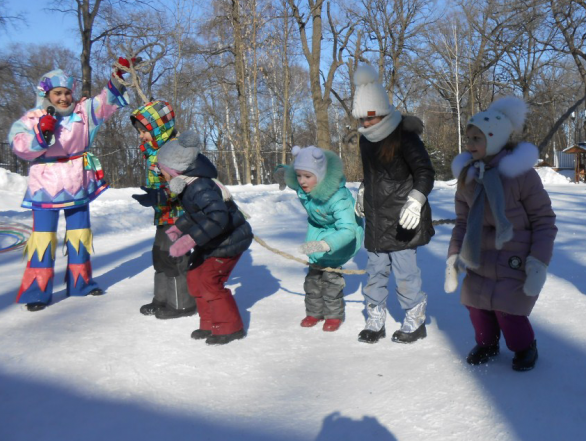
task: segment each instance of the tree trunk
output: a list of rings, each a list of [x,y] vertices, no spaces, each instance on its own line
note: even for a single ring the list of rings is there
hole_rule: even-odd
[[[240,0],[232,0],[232,7],[231,22],[234,33],[234,50],[235,62],[236,84],[240,112],[241,132],[244,167],[243,166],[244,180],[245,185],[251,183],[250,157],[251,149],[250,126],[249,118],[246,85],[244,55],[242,28],[240,13]]]

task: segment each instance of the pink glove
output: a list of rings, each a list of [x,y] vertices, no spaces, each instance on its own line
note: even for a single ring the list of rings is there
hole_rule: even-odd
[[[176,241],[170,248],[170,253],[169,251],[170,256],[175,257],[180,257],[188,253],[191,249],[195,247],[196,245],[195,241],[194,241],[189,234],[185,234]]]
[[[171,241],[172,242],[174,242],[178,240],[183,234],[174,224],[173,226],[169,228],[166,232],[167,235]]]

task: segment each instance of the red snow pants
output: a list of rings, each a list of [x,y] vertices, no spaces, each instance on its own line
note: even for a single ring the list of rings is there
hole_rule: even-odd
[[[231,257],[212,257],[208,258],[187,273],[187,282],[190,294],[195,298],[200,319],[200,330],[211,330],[213,335],[222,335],[231,334],[243,329],[243,323],[238,308],[231,291],[224,286],[242,254]]]

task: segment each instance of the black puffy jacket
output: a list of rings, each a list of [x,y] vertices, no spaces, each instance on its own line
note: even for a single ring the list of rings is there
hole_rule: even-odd
[[[242,253],[249,248],[253,238],[251,227],[233,201],[224,201],[221,190],[212,179],[217,177],[217,170],[206,156],[199,154],[191,168],[182,174],[186,176],[197,177],[195,181],[187,185],[179,197],[185,213],[177,219],[175,224],[179,230],[191,236],[196,243],[195,251],[191,257],[190,263],[198,262],[209,257],[232,257]]]
[[[422,209],[420,224],[413,230],[403,229],[399,224],[400,212],[411,190],[415,189],[427,197],[433,188],[435,172],[423,143],[416,133],[404,130],[402,122],[394,131],[400,130],[401,142],[392,160],[385,164],[379,158],[379,151],[382,147],[383,142],[370,142],[362,135],[359,141],[364,173],[364,208],[366,224],[365,237],[365,248],[370,252],[397,251],[414,248],[427,244],[435,233],[432,223],[431,209],[427,200]]]

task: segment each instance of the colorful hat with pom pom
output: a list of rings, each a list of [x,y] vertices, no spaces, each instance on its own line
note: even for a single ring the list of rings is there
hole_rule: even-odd
[[[324,178],[327,170],[327,161],[323,151],[319,148],[314,146],[310,146],[303,148],[295,145],[292,149],[292,155],[295,157],[293,167],[296,170],[302,170],[310,172],[314,174],[319,182]]]
[[[74,94],[77,87],[77,82],[74,77],[66,73],[62,69],[57,69],[44,74],[41,78],[37,86],[37,107],[41,107],[44,99],[48,96],[49,91],[57,87],[63,87],[69,89]]]
[[[355,119],[387,115],[396,110],[390,103],[388,95],[385,89],[378,81],[378,74],[372,66],[368,65],[360,65],[357,69],[354,75],[354,83],[356,87],[354,98],[352,113]]]
[[[473,125],[483,132],[486,138],[486,156],[492,156],[500,152],[507,143],[511,135],[515,132],[522,132],[527,110],[527,106],[525,102],[519,98],[513,96],[509,96],[497,100],[492,103],[487,110],[476,114],[468,121],[468,125]]]

